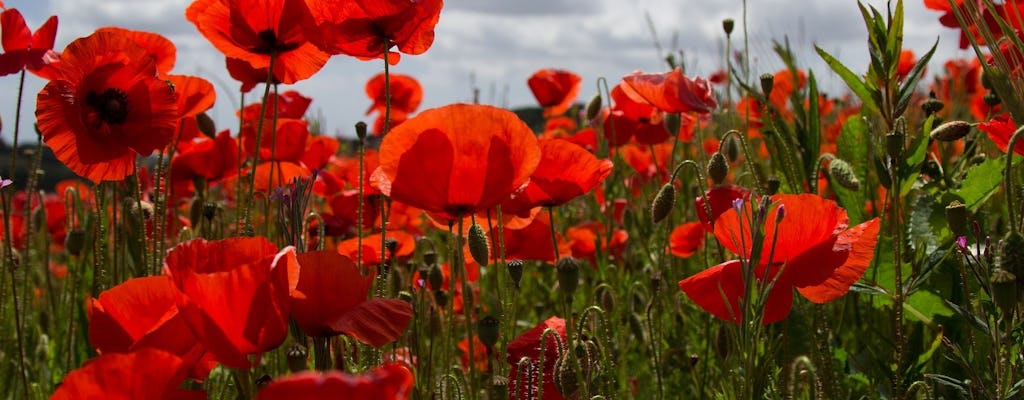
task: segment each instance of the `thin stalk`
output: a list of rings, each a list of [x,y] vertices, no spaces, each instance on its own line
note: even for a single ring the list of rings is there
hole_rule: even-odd
[[[1003,173],[1003,179],[1004,191],[1007,203],[1011,230],[1015,232],[1020,232],[1020,224],[1017,218],[1017,209],[1021,206],[1014,202],[1014,196],[1013,175],[1011,171],[1015,150],[1016,142],[1020,140],[1024,131],[1024,125],[1021,125],[1010,138],[1006,153],[1005,167]]]
[[[464,302],[463,307],[464,320],[468,345],[469,363],[469,373],[468,382],[469,392],[476,395],[476,372],[474,346],[474,338],[472,318],[473,301],[467,301],[472,298],[472,294],[465,268],[465,261],[462,250],[463,246],[464,218],[458,217],[458,236],[454,238],[457,245],[457,249],[454,253],[454,258],[457,274],[452,275],[461,277],[462,294]]]
[[[18,157],[18,139],[20,130],[21,108],[23,97],[24,84],[26,72],[23,67],[19,75],[19,81],[16,105],[16,110],[13,134],[12,142],[10,166],[10,172],[11,179],[15,179],[17,159]],[[33,173],[35,171],[29,171],[29,173]]]
[[[251,218],[252,199],[255,188],[255,182],[256,168],[259,161],[259,155],[264,124],[264,120],[266,115],[267,101],[274,78],[274,70],[276,58],[276,52],[271,51],[268,69],[268,74],[261,103],[259,117],[257,123],[257,127],[251,166],[249,175],[247,179],[248,191],[244,199],[240,199],[243,205],[242,224],[251,224]],[[245,225],[239,227],[240,231],[244,231]]]
[[[14,257],[13,238],[9,223],[4,223],[5,245],[3,250],[5,254],[5,259],[11,279],[11,295],[13,302],[14,319],[16,338],[18,349],[18,362],[20,373],[19,373],[24,391],[24,398],[29,399],[31,395],[28,379],[28,369],[26,363],[26,355],[24,345],[24,333],[22,327],[22,323],[21,306],[18,299],[18,288],[17,271],[18,267]],[[4,209],[4,214],[10,221],[10,204],[11,198],[7,196],[6,191],[0,191],[0,200]]]
[[[901,371],[904,357],[904,351],[903,304],[904,300],[903,291],[903,282],[901,260],[900,201],[899,190],[900,184],[898,170],[899,163],[893,160],[890,164],[889,172],[893,190],[890,191],[891,235],[894,259],[894,315],[895,345],[896,349],[895,369],[893,373],[893,392],[898,400],[904,397]]]

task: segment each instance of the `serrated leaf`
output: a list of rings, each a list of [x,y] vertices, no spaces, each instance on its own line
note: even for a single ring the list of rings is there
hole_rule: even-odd
[[[982,205],[987,198],[997,191],[1003,179],[1003,162],[1001,158],[999,159],[987,159],[981,163],[973,166],[968,169],[960,187],[954,193],[964,200],[961,200],[970,211],[974,212]]]
[[[862,80],[853,72],[834,57],[824,50],[817,46],[814,47],[821,58],[840,76],[850,89],[861,101],[863,107],[874,113],[879,113],[879,108],[872,94],[867,88]]]

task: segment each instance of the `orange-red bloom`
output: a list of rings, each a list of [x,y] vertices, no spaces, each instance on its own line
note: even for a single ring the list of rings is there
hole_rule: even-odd
[[[115,353],[101,355],[65,376],[62,383],[49,399],[53,400],[100,399],[175,399],[184,392],[177,387],[184,381],[187,371],[186,367],[180,358],[170,353],[161,350],[146,348],[129,353],[121,354]]]
[[[402,335],[412,316],[411,303],[395,299],[366,299],[373,282],[374,274],[363,276],[352,260],[332,250],[324,250],[298,254],[298,264],[291,265],[295,270],[289,271],[290,281],[294,283],[289,296],[289,309],[293,317],[305,333],[311,336],[331,336],[343,334],[378,348],[397,339]]]
[[[21,13],[16,9],[8,9],[0,13],[0,27],[2,27],[2,45],[4,53],[0,55],[0,76],[12,74],[25,69],[45,79],[54,79],[58,74],[55,64],[59,63],[59,55],[53,50],[58,20],[57,16],[52,16],[34,33],[29,30]]]
[[[539,104],[544,110],[544,116],[549,117],[563,114],[572,104],[576,100],[580,87],[581,77],[571,71],[556,69],[541,69],[533,74],[528,80],[528,85]]]
[[[513,112],[485,105],[455,104],[425,111],[392,130],[384,139],[380,149],[380,166],[374,177],[382,193],[399,201],[435,214],[440,220],[451,221],[470,213],[490,209],[506,199],[514,191],[526,183],[540,161],[540,150],[533,132]]]
[[[695,254],[703,245],[705,232],[700,222],[688,222],[680,225],[673,229],[669,238],[669,250],[672,255],[682,258],[688,258]]]
[[[868,268],[872,258],[880,224],[877,218],[849,228],[846,212],[833,202],[811,194],[772,196],[772,202],[778,204],[767,213],[764,229],[766,237],[760,262],[754,270],[758,280],[776,279],[768,294],[761,323],[778,322],[788,316],[792,305],[794,288],[804,297],[815,303],[826,303],[844,295]],[[739,323],[742,314],[739,302],[745,295],[741,260],[731,260],[708,269],[679,282],[680,289],[698,305],[719,318]],[[745,202],[741,216],[736,212],[724,212],[715,222],[714,234],[723,246],[742,257],[748,257],[751,252],[751,229],[749,221],[753,212],[751,202]],[[773,257],[769,261],[769,248]]]
[[[109,32],[124,35],[146,51],[156,64],[158,75],[164,76],[170,73],[174,66],[176,61],[176,47],[170,40],[159,34],[146,31],[138,31],[126,29],[118,27],[102,27],[95,32]]]
[[[546,329],[553,329],[563,344],[566,340],[566,324],[564,319],[557,317],[551,317],[533,328],[525,332],[508,344],[507,351],[507,361],[511,367],[508,379],[509,393],[519,393],[518,399],[532,399],[537,397],[537,386],[543,385],[543,400],[559,400],[563,399],[554,383],[555,361],[560,351],[555,335],[547,335],[546,340],[542,341],[543,334]],[[524,358],[530,359],[529,371],[520,373],[519,368],[520,361]],[[542,350],[544,354],[543,371],[538,371],[541,367],[539,358]],[[541,382],[535,381],[539,377],[543,378]]]
[[[186,11],[186,16],[211,43],[228,58],[244,61],[256,70],[262,69],[265,74],[269,68],[273,57],[273,79],[281,83],[290,84],[308,78],[317,72],[326,62],[329,56],[311,43],[306,34],[309,26],[313,25],[312,15],[304,0],[195,0]]]
[[[529,183],[520,191],[515,193],[511,199],[503,203],[503,212],[520,213],[538,206],[552,207],[561,205],[594,189],[611,173],[613,165],[609,159],[601,160],[577,144],[561,139],[540,140],[541,159],[535,171],[531,174]]]
[[[257,400],[318,400],[328,398],[359,400],[405,400],[411,396],[414,378],[408,368],[398,364],[388,364],[359,375],[352,375],[338,371],[323,373],[310,371],[291,375],[275,380],[260,390],[256,397]]]
[[[71,43],[63,52],[59,77],[47,84],[37,97],[36,117],[45,142],[53,151],[56,157],[76,173],[95,182],[122,179],[134,171],[136,154],[147,155],[167,145],[173,138],[178,119],[178,108],[173,87],[157,76],[156,64],[146,51],[125,35],[111,32],[99,32]]]
[[[680,67],[663,74],[645,74],[638,72],[623,77],[623,88],[627,95],[637,102],[644,102],[668,113],[684,113],[688,112],[707,113],[717,107],[717,103],[710,85],[707,81],[702,78],[691,79],[683,74]]]
[[[978,129],[984,131],[987,135],[1003,153],[1008,152],[1009,141],[1013,134],[1018,128],[1007,112],[994,117],[988,121],[978,124]],[[1013,151],[1017,154],[1024,155],[1024,140],[1018,140]]]
[[[288,272],[295,260],[294,249],[289,247],[279,252],[276,247],[264,237],[228,239],[208,242],[200,238],[180,244],[169,252],[165,261],[165,274],[169,275],[175,286],[182,294],[179,309],[198,340],[222,363],[233,368],[249,368],[254,364],[246,357],[250,354],[258,354],[277,347],[285,338],[287,331]]]
[[[391,105],[392,111],[401,111],[407,113],[412,113],[416,111],[422,102],[423,94],[422,86],[413,76],[392,73],[389,77],[389,87],[391,95]],[[380,73],[371,78],[366,84],[365,89],[366,93],[373,102],[366,112],[367,116],[374,112],[384,113],[386,107],[385,100],[386,93],[385,88],[384,74]]]
[[[434,28],[438,21],[443,3],[442,0],[322,0],[318,1],[306,0],[313,15],[316,23],[317,34],[311,35],[321,49],[331,54],[344,54],[364,60],[383,58],[385,46],[389,49],[388,62],[393,65],[399,62],[401,54],[389,50],[397,45],[399,52],[411,55],[423,54],[430,47],[434,39]]]

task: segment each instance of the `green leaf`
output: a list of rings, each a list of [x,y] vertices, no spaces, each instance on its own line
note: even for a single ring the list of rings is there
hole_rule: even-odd
[[[890,77],[894,76],[898,67],[900,54],[902,50],[902,39],[904,23],[903,0],[897,1],[895,10],[889,23],[887,34],[887,44],[886,53],[888,57],[887,61],[889,69],[888,73]]]
[[[822,58],[843,80],[851,90],[861,101],[863,107],[872,112],[879,113],[879,107],[875,100],[873,95],[867,88],[864,82],[857,75],[835,58],[824,50],[817,46],[815,46],[816,51]]]
[[[929,347],[926,351],[920,354],[914,364],[908,372],[908,375],[918,373],[924,370],[925,365],[930,361],[937,349],[941,347],[943,337],[943,333],[940,329],[936,334]]]
[[[926,54],[922,56],[908,74],[903,83],[898,90],[897,94],[896,115],[902,115],[909,105],[911,98],[914,93],[925,68],[936,50],[938,43],[938,38],[934,45]]]
[[[962,181],[961,187],[954,193],[962,199],[961,201],[973,212],[977,210],[984,202],[987,198],[997,191],[1002,182],[1003,162],[1002,158],[997,159],[987,159],[981,163],[973,166],[967,170],[966,176]]]
[[[929,252],[934,251],[938,246],[938,240],[932,229],[933,205],[936,205],[934,197],[928,194],[922,194],[915,197],[912,203],[910,214],[908,239],[914,244],[914,248],[919,248],[923,247]]]
[[[900,169],[900,178],[901,182],[900,195],[905,196],[912,189],[923,164],[926,158],[929,141],[929,134],[932,128],[934,121],[934,115],[928,118],[923,125],[921,134],[916,136],[912,142],[906,154]]]
[[[904,309],[908,319],[932,324],[934,319],[939,316],[949,317],[954,314],[953,310],[947,307],[942,297],[928,291],[921,290],[910,295],[906,300],[904,304]]]
[[[807,122],[803,132],[804,136],[801,141],[801,145],[804,152],[803,157],[805,170],[807,179],[816,179],[816,171],[821,145],[821,125],[818,100],[819,95],[816,80],[813,71],[809,71],[808,80],[809,84],[808,99],[809,105],[806,117]]]
[[[862,118],[851,117],[843,124],[837,140],[836,149],[836,157],[847,161],[853,168],[856,176],[863,182],[867,182],[868,166],[864,164],[869,160],[869,150],[868,127]],[[866,219],[863,214],[863,210],[866,199],[864,194],[867,184],[861,190],[853,191],[834,184],[832,188],[836,195],[839,203],[847,212],[851,225],[859,224]]]

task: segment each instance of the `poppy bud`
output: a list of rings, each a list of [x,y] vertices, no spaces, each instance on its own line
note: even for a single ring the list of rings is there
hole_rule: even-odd
[[[485,233],[480,225],[474,222],[469,229],[468,236],[468,244],[471,256],[478,265],[484,266],[488,265],[490,251],[488,241]]]
[[[444,282],[444,277],[440,267],[435,264],[430,267],[428,274],[428,282],[430,289],[435,290],[440,290]]]
[[[602,97],[598,94],[593,97],[588,103],[586,110],[586,117],[588,121],[592,121],[596,119],[599,115],[602,107]]]
[[[781,181],[777,177],[773,176],[768,178],[766,186],[766,193],[769,195],[773,195],[777,193],[781,185]]]
[[[308,369],[307,361],[308,355],[308,349],[301,344],[293,342],[291,346],[288,349],[286,355],[288,367],[291,372],[300,372]]]
[[[65,250],[72,256],[79,256],[84,248],[85,240],[85,233],[83,229],[79,228],[73,228],[68,231],[65,237]]]
[[[405,290],[403,290],[398,292],[397,298],[400,300],[407,302],[411,304],[414,300],[413,295],[409,292]]]
[[[507,261],[506,265],[510,276],[514,284],[517,289],[520,287],[520,283],[523,273],[524,262],[522,260],[515,259]]]
[[[944,103],[936,98],[934,91],[929,93],[929,98],[921,104],[921,109],[925,112],[926,116],[929,116],[936,113],[944,108]]]
[[[950,142],[958,140],[966,136],[970,131],[973,125],[964,121],[956,120],[942,124],[931,131],[930,135],[930,139],[947,142]]]
[[[681,118],[680,114],[676,113],[667,113],[664,117],[664,124],[669,133],[674,136],[677,135],[681,128]]]
[[[499,327],[500,321],[492,316],[485,316],[477,322],[477,336],[487,349],[491,349],[496,344],[499,337],[500,331]]]
[[[202,213],[203,217],[207,219],[208,221],[214,218],[218,209],[217,204],[212,202],[207,202],[203,204]]]
[[[786,209],[784,204],[780,204],[777,209],[776,211],[776,215],[775,222],[777,226],[785,217]]]
[[[954,236],[955,237],[967,236],[967,225],[968,211],[965,205],[957,200],[955,200],[945,207],[947,223]]]
[[[992,90],[992,86],[990,74],[989,72],[986,72],[983,68],[980,78],[981,83],[983,88],[988,90]]]
[[[905,146],[905,137],[906,136],[895,130],[894,132],[887,134],[885,138],[886,154],[893,159],[898,159],[903,153]]]
[[[715,152],[711,157],[707,165],[707,174],[715,185],[721,184],[726,178],[729,172],[729,166],[725,156],[720,152]]]
[[[579,284],[579,261],[569,255],[557,261],[555,266],[557,279],[560,289],[567,298],[571,298]]]
[[[983,96],[983,101],[990,107],[994,107],[1002,103],[1000,98],[999,98],[997,93],[991,91]]]
[[[1017,302],[1017,279],[1014,274],[1001,268],[994,268],[990,276],[990,282],[992,289],[992,300],[999,308],[1004,316],[1012,316]]]
[[[615,297],[611,290],[606,286],[600,286],[597,297],[598,297],[602,310],[608,313],[613,313],[615,306]]]
[[[651,210],[652,219],[655,224],[665,219],[671,211],[674,205],[675,199],[675,189],[671,183],[666,183],[657,193],[652,203]]]
[[[361,141],[365,139],[367,135],[367,125],[364,121],[360,121],[355,124],[355,128],[357,137]]]
[[[998,269],[999,267],[1017,276],[1024,276],[1024,237],[1019,232],[1011,231],[1002,239],[1002,245],[1000,249]]]
[[[398,240],[392,237],[389,237],[384,240],[384,245],[391,258],[393,258],[399,244]]]
[[[579,381],[572,360],[566,350],[555,362],[553,378],[556,388],[561,395],[566,398],[574,398],[579,388]]]
[[[735,23],[733,19],[729,18],[722,20],[722,24],[723,30],[726,34],[727,35],[731,35],[734,29]]]
[[[730,163],[734,163],[738,161],[740,153],[740,145],[736,139],[730,138],[720,143],[719,152],[723,152]]]
[[[760,82],[763,94],[765,98],[769,98],[773,90],[774,80],[774,75],[767,73],[763,73],[765,74],[760,75]]]
[[[241,236],[246,237],[254,237],[256,236],[256,232],[255,228],[252,224],[247,222],[243,226],[241,232]]]
[[[860,189],[860,182],[851,165],[842,159],[835,158],[830,162],[829,169],[829,173],[833,180],[840,186],[853,191],[856,191]]]
[[[210,138],[216,137],[216,128],[215,123],[211,117],[210,117],[205,113],[200,113],[195,116],[198,130],[206,136]]]
[[[448,299],[448,295],[447,291],[443,290],[435,290],[433,293],[435,302],[437,306],[441,308],[446,307]]]

